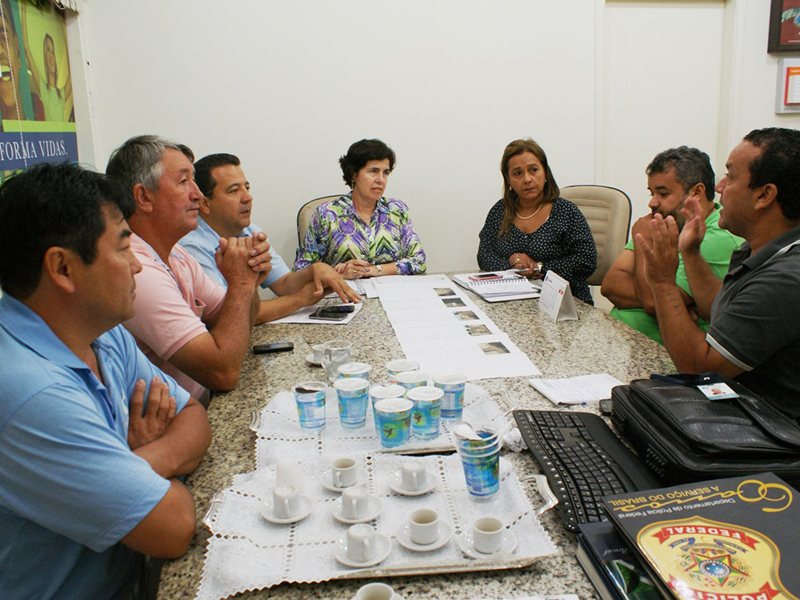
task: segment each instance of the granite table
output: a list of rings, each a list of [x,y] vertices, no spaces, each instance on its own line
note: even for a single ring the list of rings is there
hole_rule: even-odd
[[[255,469],[254,449],[255,435],[249,427],[252,413],[280,391],[288,391],[295,382],[321,378],[320,368],[309,365],[305,358],[311,351],[311,346],[334,338],[347,339],[354,343],[354,359],[373,364],[373,382],[384,376],[384,363],[404,356],[379,300],[365,300],[363,309],[348,326],[318,325],[263,325],[253,329],[251,343],[290,341],[295,344],[294,352],[246,356],[237,390],[215,396],[207,412],[215,436],[205,458],[186,482],[196,501],[198,530],[186,555],[165,563],[158,598],[173,600],[195,598],[201,577],[208,531],[200,522],[214,493],[230,486],[234,475]],[[624,382],[658,373],[674,372],[674,367],[663,347],[594,308],[577,301],[579,320],[555,323],[539,310],[537,299],[489,304],[469,292],[471,298],[541,371],[544,378],[606,372]],[[593,587],[575,559],[576,539],[563,528],[554,510],[541,516],[543,524],[561,553],[540,559],[527,568],[513,570],[393,578],[389,583],[406,599],[429,598],[456,599],[479,598],[511,598],[525,595],[574,593],[583,598],[597,597]],[[351,599],[365,580],[342,580],[313,584],[283,584],[267,589],[241,594],[235,598],[276,598],[295,600],[312,598]],[[475,382],[490,392],[504,391],[514,408],[552,409],[554,405],[528,385],[525,377],[480,380]],[[521,477],[541,472],[530,455],[504,452]],[[544,501],[530,485],[531,501],[538,506]],[[586,406],[564,410],[595,410]]]

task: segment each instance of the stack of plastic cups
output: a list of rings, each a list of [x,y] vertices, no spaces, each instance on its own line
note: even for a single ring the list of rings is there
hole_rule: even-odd
[[[472,426],[462,421],[457,424],[454,429],[457,450],[460,456],[465,475],[467,491],[475,502],[484,502],[492,500],[499,488],[499,464],[500,442],[497,433],[488,428],[475,431]]]

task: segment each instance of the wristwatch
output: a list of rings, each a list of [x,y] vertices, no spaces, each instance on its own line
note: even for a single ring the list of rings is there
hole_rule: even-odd
[[[377,272],[377,276],[382,276],[382,273],[383,269],[381,264],[377,264],[376,267]]]

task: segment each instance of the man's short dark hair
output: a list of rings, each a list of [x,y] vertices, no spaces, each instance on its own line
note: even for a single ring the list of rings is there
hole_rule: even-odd
[[[195,181],[201,192],[206,198],[211,198],[216,182],[212,175],[213,169],[225,166],[240,166],[240,159],[234,155],[225,153],[217,153],[206,156],[194,163],[195,171]]]
[[[167,149],[173,149],[182,153],[193,163],[194,155],[190,148],[183,144],[178,144],[154,135],[141,135],[129,139],[112,153],[106,169],[107,175],[116,181],[132,195],[135,184],[139,183],[151,191],[157,191],[164,168],[162,161],[163,155]]]
[[[134,209],[133,198],[105,176],[72,163],[51,164],[45,163],[31,167],[8,179],[0,188],[0,284],[5,292],[18,299],[25,299],[35,291],[40,281],[43,259],[47,249],[56,246],[67,248],[77,253],[85,264],[91,264],[97,257],[97,244],[106,227],[106,217],[102,209],[108,205],[128,219]]]
[[[344,181],[352,188],[357,173],[361,169],[370,161],[375,160],[383,160],[388,159],[390,171],[394,169],[396,158],[394,151],[383,142],[377,139],[363,139],[354,143],[350,146],[346,155],[340,157],[339,161],[343,174]]]
[[[699,183],[703,183],[705,188],[705,195],[708,200],[713,200],[715,196],[715,175],[708,155],[698,149],[685,146],[666,150],[658,154],[647,167],[646,172],[648,176],[674,170],[676,179],[683,187],[684,193],[688,193],[690,189]]]
[[[777,188],[778,192],[777,201],[785,218],[791,221],[800,221],[800,131],[790,129],[773,127],[752,131],[743,138],[760,149],[762,153],[750,163],[750,181],[749,188],[754,189],[772,182]]]

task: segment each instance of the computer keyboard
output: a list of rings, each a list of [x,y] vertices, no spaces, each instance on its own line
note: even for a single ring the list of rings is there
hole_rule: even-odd
[[[602,418],[590,413],[528,410],[514,410],[513,414],[524,440],[546,475],[551,489],[559,501],[557,509],[567,530],[578,533],[578,523],[606,520],[600,500],[604,495],[635,491],[660,487],[660,483],[641,460],[622,444]]]

